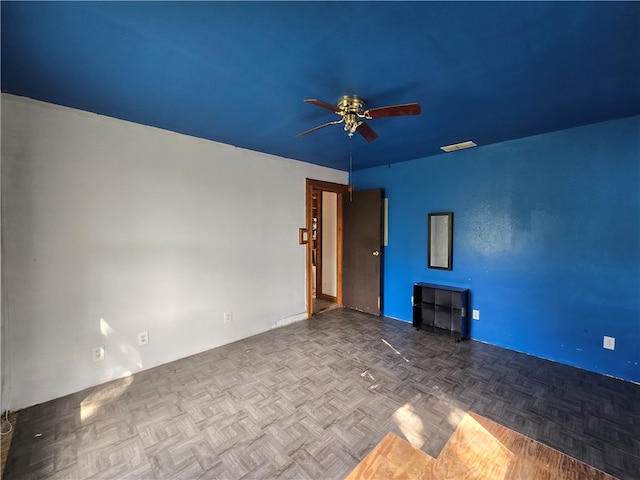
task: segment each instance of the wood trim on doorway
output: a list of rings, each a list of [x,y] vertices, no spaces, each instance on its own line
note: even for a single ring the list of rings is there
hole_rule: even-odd
[[[324,228],[325,224],[324,211],[324,193],[333,193],[335,192],[320,191],[313,189],[311,194],[316,196],[315,202],[317,210],[316,213],[318,222],[316,227],[317,237],[316,253],[315,257],[316,275],[316,286],[315,297],[319,299],[323,299],[337,304],[337,296],[326,294],[323,290],[323,285],[324,266],[323,262],[325,245],[324,240]],[[338,217],[341,212],[340,206],[336,201],[336,238],[338,235],[337,227]],[[336,282],[337,284],[337,278],[338,266],[336,261]],[[338,254],[337,245],[337,237],[336,239],[336,258]],[[337,293],[338,288],[336,283],[336,292]]]
[[[348,185],[337,184],[335,183],[310,179],[306,179],[306,227],[310,236],[313,228],[312,222],[313,216],[312,210],[313,194],[320,195],[324,191],[337,193],[337,274],[336,285],[337,295],[335,300],[338,305],[342,306],[342,211],[341,207],[343,194],[348,192]],[[313,246],[312,239],[309,237],[309,241],[306,245],[306,310],[308,318],[313,314],[312,287],[313,283],[312,272],[312,252]]]

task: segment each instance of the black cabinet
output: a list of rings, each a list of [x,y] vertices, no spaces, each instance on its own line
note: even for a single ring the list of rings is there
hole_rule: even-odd
[[[469,289],[424,283],[415,283],[413,293],[413,326],[418,329],[422,329],[452,336],[458,340],[468,336],[468,309]]]

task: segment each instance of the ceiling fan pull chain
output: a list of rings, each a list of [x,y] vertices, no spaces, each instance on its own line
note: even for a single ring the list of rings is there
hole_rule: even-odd
[[[348,180],[349,184],[349,188],[350,202],[352,202],[353,187],[352,182],[352,158],[353,142],[353,138],[351,135],[349,143],[350,148],[349,169],[349,178]]]

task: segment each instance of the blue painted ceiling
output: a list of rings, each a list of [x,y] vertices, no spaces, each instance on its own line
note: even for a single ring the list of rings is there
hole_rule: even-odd
[[[640,114],[640,2],[158,2],[1,2],[2,91],[276,155],[347,170],[352,148],[354,170],[440,154],[440,146],[470,140],[481,145]],[[369,120],[369,124],[380,136],[370,144],[357,134],[351,141],[338,124],[297,139],[296,134],[337,118],[331,111],[304,103],[302,99],[317,98],[333,104],[344,94],[356,94],[366,99],[368,108],[419,101],[422,115]]]

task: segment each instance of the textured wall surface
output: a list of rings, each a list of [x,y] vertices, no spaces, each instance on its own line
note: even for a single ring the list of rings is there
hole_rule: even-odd
[[[346,183],[347,173],[18,97],[2,95],[2,216],[5,308],[3,317],[8,335],[3,393],[10,391],[6,407],[15,410],[264,331],[283,321],[305,318],[305,249],[298,244],[298,228],[305,224],[305,178]],[[92,362],[92,348],[103,345],[106,359]],[[148,331],[149,345],[138,346],[137,332]],[[225,324],[223,312],[232,312],[232,322]]]
[[[356,189],[383,187],[389,200],[389,244],[384,253],[384,315],[411,321],[411,285],[423,281],[470,288],[473,308],[480,310],[480,320],[471,322],[471,338],[640,383],[640,120],[639,116],[396,164],[353,173]],[[429,212],[454,211],[453,271],[430,270],[426,266],[426,217]],[[616,337],[614,351],[603,349],[603,336]]]

